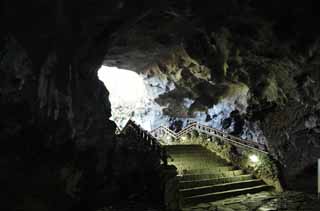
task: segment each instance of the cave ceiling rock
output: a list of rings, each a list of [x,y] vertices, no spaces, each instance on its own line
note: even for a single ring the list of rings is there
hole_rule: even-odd
[[[157,23],[162,30],[161,32],[144,22],[140,23],[127,32],[116,37],[104,59],[104,65],[113,66],[130,69],[136,72],[141,73],[150,77],[156,75],[161,78],[165,78],[175,83],[176,88],[170,92],[161,94],[155,101],[162,106],[166,106],[163,113],[177,117],[185,117],[186,114],[191,115],[195,111],[207,111],[209,108],[218,103],[224,98],[234,94],[233,91],[245,86],[242,82],[230,82],[214,84],[211,80],[214,76],[219,82],[219,77],[225,78],[227,69],[231,45],[229,41],[231,34],[229,30],[225,28],[221,28],[218,32],[212,33],[211,38],[203,32],[200,32],[202,49],[198,49],[204,54],[203,58],[194,57],[197,53],[198,43],[194,42],[187,42],[191,37],[199,34],[199,30],[196,30],[191,27],[187,30],[191,31],[185,41],[182,40],[186,35],[178,37],[181,22],[175,21],[171,24],[163,23],[160,17]],[[184,104],[185,98],[194,101],[189,110]],[[241,50],[237,49],[235,54],[238,60],[242,60],[239,55]],[[169,41],[163,43],[162,36],[169,36],[174,39],[165,38]],[[201,61],[209,56],[208,61]],[[196,49],[195,53],[192,49]]]
[[[226,82],[218,84],[202,83],[197,86],[199,96],[191,106],[190,111],[191,113],[196,111],[203,110],[204,107],[208,109],[224,101],[231,101],[238,105],[237,108],[242,113],[246,113],[247,102],[249,90],[248,86],[242,83],[234,83]]]
[[[214,75],[217,80],[220,81],[224,80],[227,75],[228,66],[228,62],[231,46],[230,47],[230,42],[227,40],[229,39],[231,35],[230,31],[226,28],[222,27],[219,32],[215,33],[213,32],[211,33],[211,37],[214,42],[213,43],[209,43],[208,46],[212,46],[213,52],[213,58],[210,60],[213,61],[212,66],[212,75]]]
[[[176,88],[169,93],[165,93],[159,96],[157,102],[162,106],[168,107],[164,111],[174,116],[185,116],[187,108],[183,104],[183,99],[188,98],[194,99],[200,96],[199,90],[194,89],[200,83],[210,83],[211,71],[209,68],[197,60],[191,57],[180,37],[176,34],[182,33],[177,28],[167,27],[167,23],[159,22],[162,31],[145,26],[146,23],[136,26],[124,34],[119,35],[112,43],[110,48],[104,59],[104,65],[129,69],[143,75],[145,79],[155,76],[161,79],[170,81],[174,83]],[[173,42],[163,42],[162,38],[158,38],[165,35],[173,37]],[[174,22],[174,26],[182,24]]]

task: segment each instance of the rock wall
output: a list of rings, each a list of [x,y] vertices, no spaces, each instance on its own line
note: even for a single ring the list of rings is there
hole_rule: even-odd
[[[315,192],[316,182],[316,158],[320,156],[319,143],[319,98],[317,94],[319,89],[319,75],[317,71],[319,67],[319,30],[306,26],[311,22],[319,19],[310,3],[296,5],[285,1],[268,3],[248,1],[237,1],[207,2],[203,4],[193,1],[185,1],[185,4],[172,4],[168,9],[146,14],[138,23],[134,25],[127,31],[123,31],[114,39],[104,60],[105,64],[128,68],[146,74],[166,74],[175,85],[175,89],[160,96],[156,101],[161,105],[168,105],[163,113],[175,118],[194,117],[196,112],[208,113],[211,108],[224,100],[232,92],[239,92],[232,88],[242,84],[249,88],[248,105],[243,114],[232,120],[225,117],[226,130],[233,125],[239,125],[237,134],[241,136],[241,130],[254,131],[266,139],[273,157],[281,163],[284,178],[289,188]],[[190,108],[185,107],[185,98],[192,101]],[[313,178],[306,182],[303,177]],[[216,117],[208,115],[208,119]],[[299,181],[294,180],[299,175]]]
[[[128,159],[139,164],[139,157],[132,158],[121,156],[121,149],[127,147],[120,147],[114,136],[115,124],[108,119],[111,113],[107,90],[97,76],[97,71],[101,65],[106,52],[111,34],[122,27],[126,19],[137,18],[143,11],[143,6],[133,9],[130,3],[124,5],[116,1],[68,1],[42,1],[34,0],[29,2],[13,1],[1,1],[1,21],[3,28],[0,33],[0,134],[1,150],[0,161],[1,209],[9,210],[89,210],[132,193],[132,186],[125,190],[115,177],[120,174],[123,178],[130,177],[125,171],[114,173],[115,168],[124,169]],[[146,166],[133,166],[136,172]],[[116,160],[120,156],[122,162]]]
[[[245,83],[252,95],[246,117],[247,121],[260,121],[272,153],[281,163],[288,185],[297,183],[289,181],[298,174],[304,175],[304,169],[312,166],[319,155],[319,56],[318,27],[307,28],[309,22],[316,22],[312,4],[302,2],[299,6],[287,1],[262,1],[258,3],[250,1],[208,1],[202,4],[197,1],[124,1],[46,1],[34,0],[30,1],[6,0],[1,2],[0,63],[0,113],[1,169],[0,182],[2,189],[1,197],[6,209],[45,210],[68,210],[84,199],[81,208],[92,207],[97,201],[104,200],[98,196],[104,188],[102,184],[109,180],[107,166],[111,165],[110,151],[113,145],[114,123],[108,120],[110,109],[107,92],[97,77],[96,72],[102,63],[133,67],[144,72],[150,71],[155,75],[159,71],[171,77],[179,91],[173,95],[175,99],[190,98],[196,99],[195,110],[203,110],[218,102],[228,89],[218,89],[224,82]],[[220,90],[217,94],[210,90]]]
[[[59,55],[55,53],[49,54],[44,63],[38,71],[34,68],[33,63],[25,49],[12,35],[6,35],[4,39],[0,62],[1,78],[1,153],[1,172],[5,172],[1,176],[1,183],[6,191],[4,196],[5,206],[16,206],[22,209],[42,210],[53,209],[56,199],[62,207],[57,206],[62,209],[66,209],[83,198],[88,198],[88,206],[94,201],[90,194],[96,194],[100,183],[106,180],[104,173],[106,166],[110,165],[106,152],[111,148],[115,127],[107,118],[110,113],[110,106],[107,101],[108,93],[103,85],[96,77],[90,78],[81,78],[78,73],[71,66],[65,70],[67,74],[59,75],[59,70],[63,68],[59,62]]]

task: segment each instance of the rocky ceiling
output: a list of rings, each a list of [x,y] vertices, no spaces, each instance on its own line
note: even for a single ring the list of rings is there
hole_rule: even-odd
[[[313,14],[311,9],[312,5],[300,5],[273,2],[266,4],[259,4],[248,1],[226,1],[220,4],[214,3],[204,4],[189,1],[183,5],[174,5],[164,10],[148,10],[134,23],[124,30],[114,33],[107,53],[104,59],[104,64],[130,69],[150,75],[159,74],[166,74],[175,84],[177,89],[162,96],[157,100],[160,104],[165,105],[170,104],[166,111],[170,116],[179,116],[180,112],[184,110],[182,104],[184,98],[196,99],[188,112],[206,110],[223,99],[235,92],[240,92],[242,86],[248,86],[251,96],[245,119],[252,121],[260,120],[264,132],[269,142],[269,146],[275,156],[284,168],[285,175],[289,177],[297,174],[316,161],[320,154],[319,143],[319,105],[319,42],[317,29],[308,28],[306,23],[316,18]]]
[[[103,167],[112,161],[104,157],[113,145],[114,123],[105,118],[111,113],[108,92],[97,78],[97,71],[102,64],[112,65],[152,75],[165,74],[176,84],[178,91],[162,96],[160,100],[180,99],[186,96],[196,99],[191,111],[206,109],[233,92],[237,92],[237,86],[247,86],[251,94],[247,115],[243,117],[251,121],[259,120],[273,156],[278,160],[288,187],[298,189],[300,182],[305,190],[309,183],[304,178],[320,156],[320,80],[320,57],[319,28],[311,24],[319,20],[312,0],[296,3],[289,1],[256,1],[244,0],[204,1],[186,0],[182,1],[168,0],[164,1],[96,0],[64,1],[34,0],[30,1],[4,0],[2,4],[0,40],[0,121],[1,159],[0,168],[7,170],[0,177],[0,182],[14,194],[26,195],[33,188],[34,192],[46,192],[43,187],[53,190],[47,195],[61,191],[73,200],[76,191],[66,184],[74,184],[78,181],[69,181],[72,175],[76,179],[79,172],[90,172],[91,165],[95,166],[95,176],[86,174],[88,181],[103,181]],[[91,186],[83,185],[84,193],[84,198],[92,193]],[[53,189],[53,183],[62,184],[60,189]],[[28,184],[21,182],[21,174],[27,179]],[[34,181],[40,178],[43,184],[39,185]],[[83,152],[89,159],[82,161]],[[63,169],[66,174],[56,177]],[[169,111],[174,115],[174,108]],[[10,193],[6,199],[11,200]]]

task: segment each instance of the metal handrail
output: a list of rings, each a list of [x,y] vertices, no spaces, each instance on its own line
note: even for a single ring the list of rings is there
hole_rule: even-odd
[[[150,132],[155,138],[160,139],[161,136],[157,135],[160,134],[165,134],[170,136],[174,138],[174,139],[178,139],[180,138],[191,131],[197,131],[208,135],[211,136],[217,137],[221,139],[230,143],[231,144],[239,147],[248,148],[252,150],[258,151],[262,153],[268,154],[268,152],[266,146],[261,144],[246,140],[240,138],[229,134],[215,128],[214,128],[195,122],[192,123],[187,125],[187,126],[177,133],[168,128],[164,126],[161,126],[155,129]]]

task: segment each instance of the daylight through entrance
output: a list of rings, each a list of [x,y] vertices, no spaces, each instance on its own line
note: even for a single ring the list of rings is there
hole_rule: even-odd
[[[150,130],[165,122],[164,118],[162,114],[162,108],[154,101],[158,96],[166,90],[166,83],[155,78],[146,78],[146,76],[140,75],[130,70],[121,69],[114,67],[102,66],[98,72],[98,76],[101,81],[103,81],[109,92],[109,99],[111,103],[112,113],[111,120],[115,121],[117,125],[121,128],[125,125],[128,120],[131,119],[135,121],[145,129]]]

